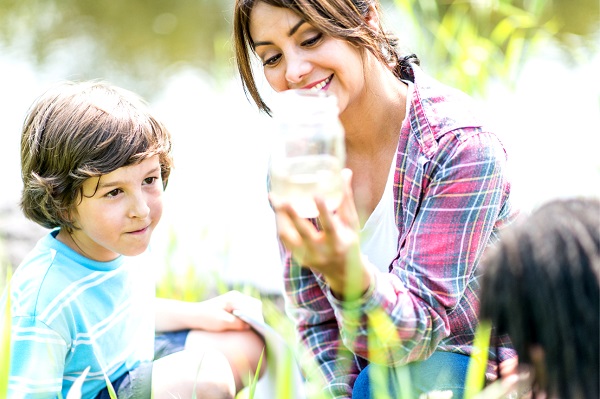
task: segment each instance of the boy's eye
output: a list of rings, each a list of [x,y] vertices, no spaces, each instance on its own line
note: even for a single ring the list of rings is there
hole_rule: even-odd
[[[146,185],[151,185],[155,183],[158,179],[157,177],[148,177],[142,182]]]
[[[115,189],[105,194],[105,198],[106,197],[110,198],[115,197],[119,194],[120,194],[122,190],[120,189]]]

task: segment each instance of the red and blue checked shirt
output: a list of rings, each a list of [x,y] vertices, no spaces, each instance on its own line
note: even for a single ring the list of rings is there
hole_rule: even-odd
[[[471,354],[478,313],[478,264],[486,247],[497,240],[498,231],[514,217],[509,204],[510,186],[506,176],[506,152],[496,136],[484,128],[474,110],[473,102],[465,94],[443,85],[426,75],[417,66],[413,66],[414,83],[409,112],[402,126],[398,146],[393,191],[399,240],[389,244],[397,247],[398,255],[389,268],[389,273],[377,273],[371,286],[363,297],[351,303],[342,303],[333,296],[322,276],[300,266],[286,253],[285,281],[287,313],[294,321],[305,353],[302,362],[307,369],[318,370],[325,381],[325,390],[335,398],[351,397],[352,386],[359,372],[369,361],[395,366],[425,359],[435,351],[448,351],[467,355]],[[493,338],[497,345],[490,348],[488,372],[493,372],[498,361],[515,356],[506,339]],[[368,344],[368,320],[386,314],[389,329],[379,333],[392,339],[371,341],[371,351]]]

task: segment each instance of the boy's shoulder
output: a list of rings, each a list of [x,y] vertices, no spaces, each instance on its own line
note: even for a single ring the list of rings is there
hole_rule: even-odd
[[[63,255],[59,246],[53,245],[54,238],[51,232],[40,239],[35,246],[27,255],[15,271],[10,283],[11,297],[13,316],[38,316],[41,309],[43,309],[59,296],[64,289],[74,278],[78,278],[79,265]]]

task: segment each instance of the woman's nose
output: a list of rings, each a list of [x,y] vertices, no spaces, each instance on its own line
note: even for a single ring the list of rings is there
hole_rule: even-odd
[[[312,67],[310,62],[305,57],[300,54],[294,53],[286,57],[286,65],[285,78],[288,84],[288,88],[298,88],[299,85],[305,84],[304,80],[310,72]]]

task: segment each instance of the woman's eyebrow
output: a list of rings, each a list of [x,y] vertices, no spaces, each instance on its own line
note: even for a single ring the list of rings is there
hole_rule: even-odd
[[[296,33],[296,31],[307,21],[301,20],[299,22],[292,27],[288,33],[288,37],[290,37]],[[254,49],[259,46],[266,45],[272,45],[273,43],[269,41],[263,41],[261,42],[254,42],[253,45]]]

